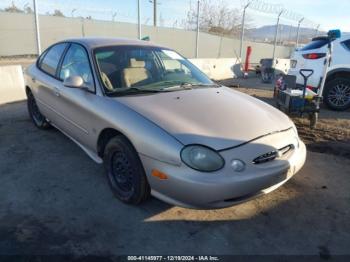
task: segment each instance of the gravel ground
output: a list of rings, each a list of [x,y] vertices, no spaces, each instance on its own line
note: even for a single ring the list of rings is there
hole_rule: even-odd
[[[146,203],[138,207],[122,204],[114,198],[105,179],[102,166],[95,164],[81,149],[59,132],[54,129],[47,131],[38,131],[29,120],[24,102],[0,106],[0,254],[73,255],[170,254],[234,254],[313,255],[326,259],[339,255],[350,255],[350,159],[332,154],[317,153],[309,151],[305,166],[295,177],[282,187],[270,194],[240,205],[218,210],[192,210],[171,206],[152,198]],[[258,95],[259,90],[253,92]]]

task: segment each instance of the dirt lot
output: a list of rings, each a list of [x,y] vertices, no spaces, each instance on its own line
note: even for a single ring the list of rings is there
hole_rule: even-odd
[[[305,166],[296,176],[280,189],[258,199],[230,208],[206,211],[185,209],[168,205],[155,199],[151,200],[139,207],[125,205],[114,199],[105,179],[102,166],[96,164],[77,146],[55,129],[44,131],[37,130],[29,120],[24,102],[0,106],[0,254],[64,254],[87,255],[154,254],[265,254],[315,255],[325,259],[343,254],[350,255],[350,160],[347,153],[340,157],[338,152],[331,152],[322,143],[349,143],[350,112],[336,113],[323,110],[321,124],[315,132],[308,129],[303,121],[297,119],[300,135],[307,141],[309,151]],[[239,89],[271,103],[269,88],[263,86],[258,89]]]

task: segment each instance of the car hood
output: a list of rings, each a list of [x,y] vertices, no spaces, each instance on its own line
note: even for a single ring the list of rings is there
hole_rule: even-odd
[[[178,91],[117,97],[115,99],[150,120],[173,136],[184,145],[193,144],[200,144],[205,145],[217,150],[233,147],[267,134],[284,130],[294,126],[287,116],[271,106],[261,101],[243,93],[224,87],[218,88],[198,88]]]

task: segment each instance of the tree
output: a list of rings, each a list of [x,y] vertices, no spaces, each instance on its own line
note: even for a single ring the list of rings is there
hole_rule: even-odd
[[[23,13],[24,11],[19,8],[15,5],[13,1],[12,2],[11,6],[4,8],[4,11],[7,12],[19,13]]]
[[[63,13],[61,13],[63,12],[57,9],[55,9],[52,15],[54,16],[65,17]]]
[[[33,12],[32,8],[28,6],[24,9],[24,12],[28,14],[32,14]]]
[[[224,0],[219,1],[211,0],[200,0],[200,6],[199,27],[201,31],[208,32],[213,34],[224,35],[228,35],[236,37],[240,35],[240,30],[241,12],[236,8],[228,8],[228,4]],[[197,26],[197,0],[194,6],[191,1],[190,9],[187,14],[187,18],[185,24],[185,28],[191,30],[195,30]]]

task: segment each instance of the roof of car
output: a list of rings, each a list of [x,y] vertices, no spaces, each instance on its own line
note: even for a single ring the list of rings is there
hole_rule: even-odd
[[[73,38],[67,39],[61,42],[68,42],[66,41],[79,43],[90,49],[96,48],[97,47],[119,45],[125,45],[140,46],[144,46],[163,47],[161,46],[148,41],[138,40],[134,39],[120,38],[116,38],[96,37],[84,37],[80,38]]]

